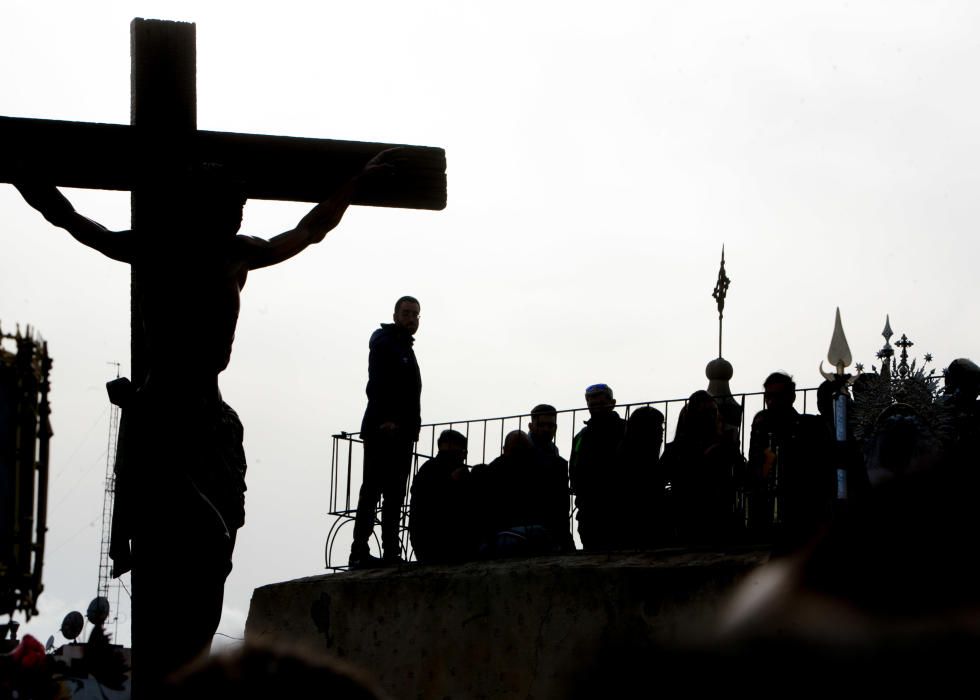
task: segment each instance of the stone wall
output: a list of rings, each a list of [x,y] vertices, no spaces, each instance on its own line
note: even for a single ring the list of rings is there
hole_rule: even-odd
[[[675,646],[709,628],[722,598],[743,575],[768,558],[764,550],[749,550],[733,553],[678,551],[600,556],[580,554],[561,557],[479,562],[454,567],[409,565],[396,569],[341,573],[312,577],[260,587],[253,592],[245,638],[256,641],[278,641],[331,653],[367,670],[394,698],[562,698],[576,696],[596,673],[615,673],[616,663],[626,663],[622,651]]]

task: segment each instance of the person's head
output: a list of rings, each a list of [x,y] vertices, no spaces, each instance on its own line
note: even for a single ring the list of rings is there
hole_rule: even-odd
[[[229,173],[219,166],[201,166],[192,172],[186,185],[186,195],[194,222],[193,227],[210,236],[219,238],[236,235],[241,226],[244,206],[247,200],[243,192],[242,185]]]
[[[553,442],[557,431],[557,411],[553,406],[546,404],[540,404],[531,409],[530,420],[528,427],[528,432],[536,439],[548,442]]]
[[[439,457],[444,457],[461,464],[465,462],[467,454],[467,438],[461,433],[455,430],[447,429],[440,434],[437,443]]]
[[[417,299],[411,296],[402,296],[396,301],[393,316],[393,321],[395,325],[410,334],[414,335],[417,330],[419,325],[420,309],[420,304]]]
[[[953,397],[956,401],[965,404],[973,403],[980,392],[980,367],[967,358],[957,358],[951,362],[944,374],[944,393]]]
[[[506,435],[503,447],[503,456],[515,456],[530,450],[534,448],[527,434],[520,430],[514,430]]]
[[[790,409],[795,401],[796,395],[796,386],[791,376],[784,372],[776,371],[767,377],[763,384],[766,409],[774,411],[786,411]]]
[[[713,435],[718,432],[720,426],[718,406],[714,398],[706,390],[700,390],[693,393],[687,401],[684,427],[689,433],[699,435]]]
[[[585,398],[590,415],[594,417],[612,411],[616,404],[612,388],[606,384],[599,383],[588,386],[585,391]]]
[[[829,419],[833,419],[833,409],[834,397],[837,391],[838,383],[830,380],[825,380],[817,387],[817,406],[819,414]]]
[[[630,444],[643,445],[656,449],[658,455],[663,440],[664,422],[664,414],[655,408],[650,406],[643,406],[632,411],[627,419],[626,436]]]

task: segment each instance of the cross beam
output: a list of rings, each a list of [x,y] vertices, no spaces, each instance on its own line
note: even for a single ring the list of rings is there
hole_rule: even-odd
[[[378,180],[355,197],[354,204],[439,210],[446,206],[446,152],[440,148],[392,144],[203,131],[196,130],[196,101],[195,24],[134,18],[131,27],[132,51],[132,126],[0,117],[0,182],[37,181],[70,187],[135,191],[163,175],[176,176],[202,164],[224,166],[244,188],[249,198],[318,202],[359,171],[370,158],[382,150],[397,146],[405,150],[393,177]]]
[[[193,131],[181,137],[187,166],[204,163],[225,165],[241,184],[248,198],[317,202],[358,172],[369,159],[382,150],[397,146],[404,149],[405,160],[391,178],[379,179],[374,186],[358,193],[353,202],[360,205],[440,210],[446,206],[445,154],[444,149],[393,144],[203,131]],[[146,174],[145,153],[155,150],[134,126],[0,117],[0,182],[21,182],[40,181],[66,187],[114,190],[137,190]]]

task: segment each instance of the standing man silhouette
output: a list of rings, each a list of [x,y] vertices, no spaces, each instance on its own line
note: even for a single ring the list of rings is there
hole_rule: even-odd
[[[413,445],[418,438],[421,422],[420,411],[421,375],[413,348],[414,336],[419,326],[420,304],[413,296],[402,296],[395,304],[392,324],[384,324],[372,334],[369,344],[369,377],[366,390],[368,403],[361,426],[361,434],[364,444],[363,479],[359,494],[349,566],[353,570],[401,563],[399,529],[401,511],[413,454]],[[383,500],[381,517],[383,559],[370,555],[368,541],[373,529],[376,507],[381,496]]]

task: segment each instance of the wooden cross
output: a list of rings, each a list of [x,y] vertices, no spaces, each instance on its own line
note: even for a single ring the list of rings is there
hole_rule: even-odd
[[[160,183],[184,177],[194,167],[213,165],[232,171],[248,198],[319,202],[358,172],[377,152],[398,145],[404,149],[403,163],[390,179],[375,181],[354,198],[353,204],[438,210],[446,206],[446,163],[444,149],[389,144],[201,131],[196,129],[196,48],[194,23],[133,19],[131,26],[131,126],[0,117],[0,182],[42,182],[69,187],[131,191],[132,229],[137,232],[151,228],[142,224],[153,221],[155,210],[151,193]],[[139,312],[135,299],[132,303],[132,375],[138,385],[145,373]]]

